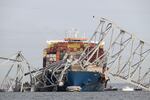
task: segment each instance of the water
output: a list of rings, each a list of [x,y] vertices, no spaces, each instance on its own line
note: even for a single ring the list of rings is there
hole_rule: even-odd
[[[108,91],[104,92],[81,92],[83,93],[75,92],[26,92],[22,93],[18,92],[18,93],[16,92],[0,93],[0,100],[150,100],[150,92],[140,91],[128,92],[112,91]]]

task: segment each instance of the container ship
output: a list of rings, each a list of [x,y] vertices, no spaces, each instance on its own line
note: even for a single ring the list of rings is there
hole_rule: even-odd
[[[103,91],[105,87],[106,89],[107,83],[109,79],[106,74],[108,70],[105,63],[101,66],[94,64],[87,65],[85,69],[81,66],[80,57],[83,52],[88,53],[88,51],[94,48],[97,44],[98,43],[89,43],[87,38],[81,38],[77,37],[77,33],[73,31],[74,37],[67,37],[63,39],[65,40],[55,40],[47,41],[47,46],[48,47],[43,50],[43,64],[42,73],[41,73],[35,77],[36,80],[35,91]],[[93,62],[96,58],[96,56],[103,58],[104,50],[104,42],[100,44],[98,53],[96,53],[90,58],[89,62]],[[87,45],[89,49],[85,52]]]

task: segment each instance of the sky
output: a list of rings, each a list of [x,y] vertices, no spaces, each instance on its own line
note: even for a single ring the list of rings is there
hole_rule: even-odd
[[[118,24],[119,26],[128,31],[135,34],[143,40],[150,43],[150,27],[149,29],[150,23],[150,0],[0,0],[0,56],[4,56],[6,57],[15,53],[18,51],[22,51],[24,55],[31,65],[37,68],[42,67],[42,52],[46,45],[46,40],[64,39],[66,31],[72,28],[77,28],[81,33],[85,33],[87,37],[90,37],[94,31],[97,25],[96,20],[93,20],[93,16],[100,17],[104,17],[112,20]]]

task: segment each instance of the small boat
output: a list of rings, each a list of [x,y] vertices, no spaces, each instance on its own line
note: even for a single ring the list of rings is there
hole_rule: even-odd
[[[122,87],[122,91],[134,91],[134,88],[127,86],[123,88]]]
[[[142,88],[136,88],[133,90],[138,91],[142,91]]]
[[[118,89],[119,88],[110,86],[109,88],[105,88],[104,91],[118,91]]]

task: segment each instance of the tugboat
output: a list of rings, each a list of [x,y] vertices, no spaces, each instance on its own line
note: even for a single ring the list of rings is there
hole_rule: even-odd
[[[90,49],[94,48],[96,45],[96,43],[88,43],[87,40],[89,39],[85,38],[78,38],[77,36],[78,32],[76,31],[74,31],[70,33],[72,37],[67,37],[63,40],[57,40],[47,41],[48,47],[43,50],[44,54],[43,59],[43,68],[46,69],[51,67],[51,71],[46,71],[47,74],[45,74],[47,78],[46,78],[45,82],[48,86],[50,85],[57,84],[55,88],[51,89],[46,89],[51,91],[55,90],[60,91],[103,91],[107,84],[107,82],[109,79],[106,74],[106,73],[108,69],[106,66],[106,64],[100,66],[96,65],[88,65],[84,70],[78,63],[72,64],[70,63],[73,61],[74,61],[79,58],[81,54],[85,49],[88,45]],[[94,61],[96,58],[95,56],[97,55],[99,57],[104,54],[104,43],[101,43],[100,47],[99,48],[99,52],[93,56],[90,60],[90,62]],[[66,68],[64,67],[62,68],[57,66],[57,68],[55,68],[57,64],[58,65],[60,66],[64,64],[63,61],[67,62],[68,64],[67,70],[62,70]],[[58,75],[59,77],[59,78],[57,77]]]

